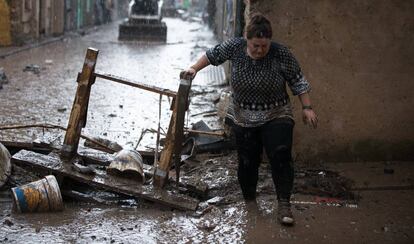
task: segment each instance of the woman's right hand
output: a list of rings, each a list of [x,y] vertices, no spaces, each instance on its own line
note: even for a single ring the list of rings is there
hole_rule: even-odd
[[[197,72],[194,68],[191,67],[186,70],[181,71],[180,74],[180,79],[192,80],[196,76]]]

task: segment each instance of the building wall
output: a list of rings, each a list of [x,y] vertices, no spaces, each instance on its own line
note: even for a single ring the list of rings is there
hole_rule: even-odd
[[[4,0],[0,0],[0,46],[7,46],[12,44],[11,36],[11,32],[10,13],[10,9],[8,3]]]
[[[98,5],[102,7],[105,4],[113,6],[112,19],[116,19],[118,15],[117,9],[125,8],[129,0],[120,0],[116,1],[112,0],[113,4],[109,4],[109,0],[0,0],[2,4],[9,3],[8,10],[4,7],[8,5],[0,5],[0,28],[5,29],[1,33],[0,38],[11,32],[12,45],[21,45],[31,41],[52,36],[62,35],[66,31],[71,31],[103,23],[104,17],[99,12]],[[7,23],[9,23],[9,32],[6,31]],[[5,14],[9,12],[9,17]]]
[[[10,11],[11,33],[13,45],[21,45],[27,42],[38,39],[42,37],[46,37],[63,34],[63,29],[64,17],[63,13],[64,5],[64,0],[12,0],[14,1],[9,1]]]
[[[309,1],[305,0],[258,0],[252,8],[261,11],[271,20],[274,32],[274,39],[290,47],[302,66],[304,73],[312,84],[311,97],[320,122],[318,130],[312,130],[302,125],[300,104],[295,97],[296,130],[294,138],[296,155],[312,161],[383,160],[397,159],[406,160],[414,160],[414,68],[414,1],[398,0],[350,0],[346,1],[320,0]]]
[[[53,0],[52,12],[51,17],[51,33],[53,36],[57,36],[63,34],[64,32],[64,0]]]
[[[224,34],[225,26],[225,22],[224,24],[225,18],[225,10],[226,0],[215,0],[215,6],[216,4],[215,11],[214,19],[215,21],[214,32],[218,38],[220,40],[224,40],[226,39]]]

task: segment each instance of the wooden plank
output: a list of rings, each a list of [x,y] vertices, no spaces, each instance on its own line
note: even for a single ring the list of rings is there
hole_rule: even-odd
[[[165,184],[168,177],[168,173],[170,164],[170,161],[171,163],[173,158],[174,140],[174,135],[173,133],[175,125],[176,118],[176,110],[174,109],[171,117],[167,133],[165,144],[162,151],[160,155],[160,159],[157,166],[156,167],[154,175],[154,179],[153,184],[158,187],[163,187]]]
[[[26,141],[11,141],[8,139],[6,140],[0,140],[0,143],[7,147],[19,148],[26,149],[33,149],[34,147],[32,142]]]
[[[191,133],[193,134],[208,135],[220,137],[225,137],[225,135],[224,131],[215,132],[213,131],[204,131],[188,129],[185,129],[185,131],[191,134]]]
[[[172,166],[173,160],[173,155],[175,155],[174,163],[176,163],[177,177],[176,181],[179,182],[179,175],[180,153],[182,148],[183,136],[184,121],[185,117],[185,112],[188,106],[188,97],[191,86],[191,80],[180,79],[181,80],[173,110],[166,138],[166,142],[162,151],[159,163],[155,171],[153,184],[158,187],[163,187],[167,181],[168,177],[168,172]]]
[[[191,80],[181,79],[176,101],[177,111],[176,123],[174,135],[175,139],[174,146],[174,162],[176,173],[176,182],[179,182],[180,170],[181,157],[180,156],[182,149],[182,145],[184,138],[184,133],[185,113],[188,108],[188,99],[191,86]],[[171,162],[168,168],[171,168]]]
[[[151,185],[143,185],[133,180],[110,175],[105,174],[107,173],[98,172],[94,175],[85,175],[71,169],[72,165],[70,162],[63,162],[58,155],[46,155],[24,150],[22,150],[12,156],[12,163],[22,167],[29,167],[37,171],[47,174],[51,173],[60,176],[67,177],[80,182],[99,188],[127,195],[141,198],[177,209],[194,211],[198,205],[199,200],[180,194],[173,194],[167,191],[155,187]]]
[[[76,153],[78,146],[81,133],[81,129],[86,126],[87,110],[88,104],[91,87],[95,80],[95,76],[93,76],[93,71],[94,71],[99,51],[92,48],[88,48],[83,66],[82,71],[78,78],[78,85],[75,98],[70,116],[62,150],[62,156],[68,157],[73,157]]]
[[[158,87],[138,82],[130,80],[129,79],[109,74],[105,74],[94,72],[94,76],[104,79],[112,81],[126,85],[133,87],[139,88],[145,90],[156,93],[168,96],[174,98],[177,94],[177,93],[168,89]]]

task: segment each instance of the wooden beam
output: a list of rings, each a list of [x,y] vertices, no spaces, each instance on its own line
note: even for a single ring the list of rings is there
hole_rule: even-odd
[[[158,87],[149,85],[147,84],[141,83],[124,78],[109,74],[103,74],[95,72],[94,76],[104,79],[119,83],[133,87],[139,88],[145,90],[174,98],[177,94],[177,93],[168,89]]]
[[[166,138],[166,142],[162,151],[159,163],[155,171],[153,184],[158,187],[164,186],[168,179],[168,173],[173,163],[173,156],[175,155],[174,161],[176,165],[177,177],[177,182],[179,182],[179,172],[180,154],[182,147],[185,112],[188,106],[188,99],[189,93],[191,86],[191,80],[181,79],[181,80],[174,105],[169,127]]]
[[[213,131],[204,131],[188,129],[185,129],[186,132],[191,133],[203,135],[215,136],[220,137],[225,137],[225,135],[224,131],[215,132]]]
[[[53,174],[62,177],[67,177],[73,180],[106,190],[144,199],[177,209],[194,211],[197,207],[199,202],[198,200],[181,194],[173,193],[165,190],[159,189],[151,185],[144,185],[136,181],[126,178],[119,177],[111,175],[107,175],[104,171],[100,171],[93,175],[88,175],[72,170],[72,164],[70,161],[66,162],[62,161],[58,154],[53,154],[46,155],[24,150],[22,150],[12,156],[12,163],[19,166],[31,169],[44,174]]]
[[[95,80],[95,76],[93,76],[93,71],[94,71],[99,51],[96,49],[88,48],[83,66],[82,71],[78,78],[78,85],[76,94],[68,124],[67,130],[61,152],[62,152],[62,156],[69,158],[74,156],[76,154],[78,146],[81,133],[81,129],[86,126],[87,109],[89,101],[90,91],[91,87]]]

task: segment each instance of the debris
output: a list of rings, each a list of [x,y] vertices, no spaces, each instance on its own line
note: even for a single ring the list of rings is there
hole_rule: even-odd
[[[0,130],[20,129],[27,128],[43,128],[58,129],[66,131],[67,129],[59,125],[49,124],[33,124],[29,125],[12,125],[0,126]],[[80,137],[93,143],[100,147],[98,150],[102,150],[107,151],[111,153],[116,152],[111,148],[97,140],[95,140],[92,138],[85,136],[81,134]],[[105,133],[104,131],[103,135],[107,135],[106,131]],[[106,139],[101,139],[104,140]]]
[[[222,197],[217,196],[215,197],[210,199],[206,201],[208,204],[217,204],[221,202],[224,198]]]
[[[184,142],[181,153],[181,162],[182,162],[190,158],[195,155],[195,139],[192,137],[190,137]]]
[[[96,173],[93,168],[92,168],[89,166],[85,166],[78,163],[73,163],[72,168],[76,171],[83,174],[87,174],[92,175]]]
[[[197,225],[197,228],[202,230],[211,231],[218,225],[212,221],[206,220],[208,221],[204,221]]]
[[[344,201],[343,201],[339,203],[334,203],[324,202],[318,201],[320,202],[312,201],[296,201],[295,200],[291,201],[292,204],[296,204],[313,205],[319,205],[335,207],[341,207],[354,208],[358,208],[358,205],[356,204],[348,203]],[[316,219],[314,218],[316,217],[312,216],[313,219]]]
[[[9,219],[5,219],[3,223],[5,225],[9,226],[9,227],[14,225],[14,223]]]
[[[8,178],[11,174],[11,165],[10,160],[11,156],[8,150],[7,149],[4,145],[0,143],[0,188],[7,182]]]
[[[217,131],[211,131],[213,132],[207,131],[201,131],[189,129],[183,129],[187,132],[195,134],[212,135],[212,136],[225,137],[225,132],[223,131],[215,132]]]
[[[65,197],[69,197],[74,199],[78,201],[93,203],[104,204],[108,204],[108,201],[106,201],[100,198],[93,196],[92,196],[89,194],[84,194],[84,193],[72,190],[63,190],[62,193]]]
[[[201,112],[199,113],[191,114],[191,117],[194,117],[199,115],[210,114],[218,112],[217,111],[215,108],[214,110],[210,110]]]
[[[108,115],[110,116],[108,117],[117,117],[117,115],[112,113]]]
[[[234,148],[234,142],[230,140],[231,139],[225,140],[222,136],[221,138],[216,136],[206,135],[202,135],[204,134],[197,133],[194,137],[196,141],[196,150],[198,153],[207,152],[214,152],[226,150],[230,150],[230,149]],[[209,127],[204,121],[200,120],[192,126],[192,130],[200,131],[213,132]]]
[[[2,85],[5,84],[9,83],[8,82],[8,79],[5,73],[3,68],[1,66],[0,69],[0,89],[2,89]]]
[[[64,108],[58,108],[57,111],[60,112],[64,112],[68,109],[66,108],[62,107]]]
[[[145,182],[145,177],[143,169],[143,160],[141,156],[138,151],[131,149],[124,149],[116,153],[115,157],[110,164],[107,169],[107,173],[118,175],[124,177],[126,177],[137,180],[143,183]]]
[[[45,62],[45,64],[50,65],[54,64],[53,63],[53,60],[49,59],[46,59]]]
[[[313,169],[303,168],[296,169],[296,175],[302,176],[296,178],[293,192],[298,193],[318,196],[323,197],[341,199],[345,199],[352,200],[356,198],[356,197],[352,191],[353,182],[347,178],[344,177],[335,172],[328,170]]]
[[[107,139],[96,137],[94,137],[92,138],[95,142],[92,141],[87,139],[84,143],[84,146],[87,147],[99,150],[110,153],[121,151],[124,148],[121,146],[116,142]],[[105,145],[105,147],[101,147],[103,146],[97,144],[96,142],[100,142],[98,143]]]
[[[23,68],[23,72],[33,72],[35,74],[39,74],[40,72],[40,66],[33,64],[29,64],[31,65],[26,65],[24,69]]]
[[[53,175],[49,175],[42,179],[19,187],[15,187],[11,189],[16,209],[19,213],[34,212],[60,211],[64,208],[59,186],[56,179]]]
[[[134,197],[139,197],[154,202],[160,203],[177,209],[194,211],[197,208],[199,200],[177,193],[173,193],[155,188],[151,185],[142,185],[137,181],[119,177],[117,176],[110,176],[104,173],[95,174],[93,177],[74,172],[69,164],[62,162],[59,155],[53,153],[46,155],[34,152],[22,150],[12,156],[14,164],[23,167],[32,169],[44,174],[52,173],[56,175],[65,177],[78,182],[87,184],[92,187],[95,187],[109,191],[118,193]]]
[[[203,117],[208,117],[217,116],[217,112],[213,112],[211,113],[207,113],[203,114]]]
[[[205,209],[210,205],[206,202],[200,202],[198,206],[198,209],[201,210]]]

